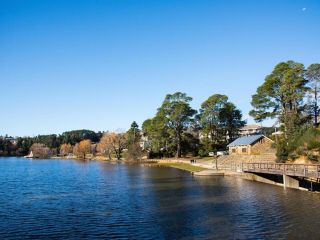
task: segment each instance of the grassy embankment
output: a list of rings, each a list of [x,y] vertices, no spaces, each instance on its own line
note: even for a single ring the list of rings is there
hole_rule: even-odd
[[[188,163],[169,162],[165,162],[151,161],[149,162],[147,161],[140,162],[144,164],[148,163],[155,166],[166,167],[170,167],[179,169],[191,172],[199,172],[208,169],[201,167],[192,165]],[[69,158],[59,157],[55,157],[57,158],[64,159],[83,160],[89,160],[104,161],[115,162],[119,160],[114,159],[110,160],[109,158],[102,156],[93,156],[90,154],[89,153],[86,157],[86,159],[80,159],[76,157]],[[128,161],[122,160],[122,162],[126,162]]]

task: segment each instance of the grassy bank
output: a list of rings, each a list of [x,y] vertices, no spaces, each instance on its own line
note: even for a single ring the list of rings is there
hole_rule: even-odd
[[[161,166],[170,167],[179,169],[191,172],[199,172],[207,169],[202,167],[191,165],[192,164],[182,163],[156,163],[156,165]]]

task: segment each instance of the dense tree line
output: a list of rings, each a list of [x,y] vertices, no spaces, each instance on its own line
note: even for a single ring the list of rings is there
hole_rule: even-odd
[[[77,130],[65,132],[60,135],[53,134],[47,135],[39,135],[35,137],[18,137],[14,142],[10,139],[3,137],[0,138],[0,155],[5,156],[23,156],[28,154],[33,144],[42,144],[50,149],[52,154],[57,154],[60,150],[60,146],[63,144],[67,144],[74,145],[84,140],[89,140],[94,143],[99,142],[103,134],[102,132],[96,132],[89,130]]]
[[[150,143],[149,149],[151,157],[169,157],[173,156],[180,157],[187,154],[206,156],[211,152],[215,152],[219,150],[226,150],[227,144],[238,137],[239,130],[245,123],[242,119],[241,111],[232,103],[228,101],[228,97],[224,95],[218,94],[213,95],[206,100],[201,106],[199,112],[191,108],[190,103],[193,99],[182,92],[178,92],[173,94],[168,94],[162,104],[159,108],[154,118],[148,119],[143,123],[142,128],[144,134]]]

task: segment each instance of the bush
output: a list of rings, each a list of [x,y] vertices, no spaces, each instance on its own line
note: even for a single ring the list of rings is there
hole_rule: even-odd
[[[318,161],[318,156],[312,154],[308,154],[307,158],[308,156],[308,160],[313,161]]]
[[[35,143],[31,146],[30,151],[32,151],[33,157],[36,158],[50,158],[51,154],[51,152],[50,147],[49,149],[46,145],[39,143]]]
[[[285,162],[288,158],[289,154],[288,147],[285,141],[281,141],[277,146],[277,154],[276,154],[278,162]]]
[[[164,155],[160,152],[150,151],[148,154],[148,159],[161,159],[163,156]]]
[[[277,152],[278,162],[282,162],[286,161],[289,157],[292,159],[298,158],[300,156],[307,156],[311,158],[310,160],[317,158],[316,156],[308,154],[308,150],[320,150],[320,130],[313,127],[303,127],[301,128],[296,130],[294,134],[290,139],[288,143],[287,144],[285,140],[280,141],[277,145]]]
[[[288,156],[291,160],[295,160],[295,159],[299,158],[299,155],[294,152],[292,154],[291,152]]]
[[[209,152],[207,150],[201,149],[198,151],[198,155],[201,157],[205,157],[209,156]]]
[[[128,150],[126,153],[126,159],[130,161],[140,161],[142,157],[142,150],[140,146],[141,145],[134,143],[136,144],[133,144],[129,145]]]
[[[319,150],[320,148],[320,142],[315,139],[311,139],[308,144],[308,150],[317,149]]]

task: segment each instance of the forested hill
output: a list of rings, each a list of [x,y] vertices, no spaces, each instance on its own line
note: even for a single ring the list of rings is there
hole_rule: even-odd
[[[99,142],[104,132],[95,132],[91,130],[81,129],[83,130],[78,130],[68,131],[61,134],[39,135],[35,137],[19,137],[16,139],[12,140],[12,138],[6,137],[0,137],[0,156],[20,156],[27,155],[31,146],[35,143],[39,143],[43,144],[51,149],[59,149],[60,145],[65,143],[73,145],[85,139],[89,139],[93,143]]]

